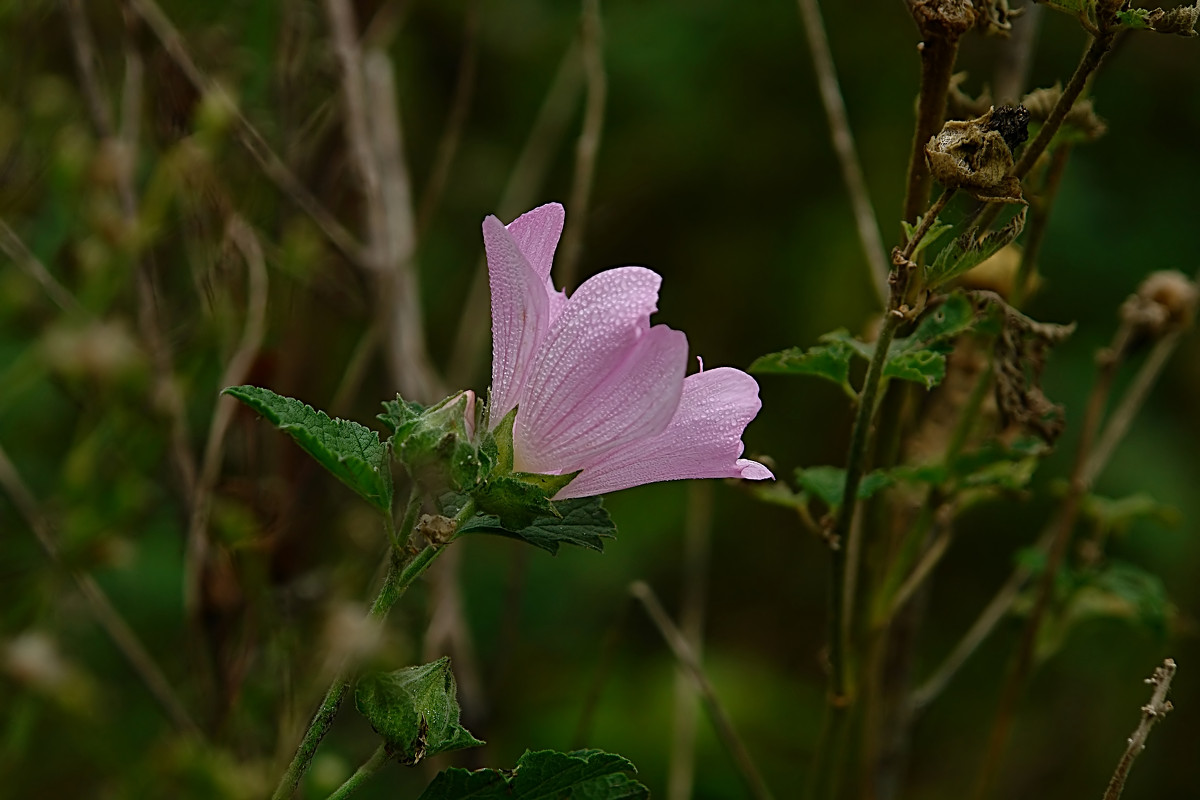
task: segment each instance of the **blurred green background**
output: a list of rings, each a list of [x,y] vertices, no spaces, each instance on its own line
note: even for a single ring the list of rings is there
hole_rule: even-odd
[[[39,0],[0,1],[0,216],[89,312],[65,315],[11,258],[0,262],[0,441],[61,541],[61,565],[48,561],[7,494],[0,496],[0,783],[12,797],[264,797],[276,778],[284,707],[305,718],[320,694],[319,666],[349,603],[361,603],[384,540],[359,500],[249,413],[235,416],[216,486],[212,525],[225,566],[206,583],[204,630],[188,629],[183,606],[183,551],[188,519],[173,452],[202,453],[225,366],[242,328],[246,268],[223,234],[231,212],[253,225],[265,252],[270,284],[266,338],[249,380],[366,424],[396,390],[378,354],[343,407],[331,405],[371,317],[371,287],[264,173],[141,24],[126,25],[119,2],[84,2],[97,47],[97,77],[117,120],[127,45],[144,60],[135,186],[154,225],[134,247],[113,188],[112,160],[91,127],[63,4]],[[685,331],[706,365],[739,365],[841,326],[862,331],[876,311],[794,3],[611,0],[602,4],[607,103],[579,277],[619,264],[645,264],[664,276],[657,320]],[[1200,48],[1194,40],[1128,35],[1097,79],[1094,101],[1110,132],[1072,154],[1042,256],[1045,284],[1028,309],[1039,320],[1079,323],[1077,333],[1055,352],[1044,378],[1049,396],[1067,405],[1068,430],[1027,497],[1001,500],[972,511],[934,585],[916,659],[919,677],[936,665],[1010,572],[1015,550],[1035,539],[1052,507],[1052,483],[1067,471],[1096,350],[1111,338],[1117,305],[1154,269],[1196,271],[1200,114]],[[467,725],[490,745],[457,758],[470,766],[511,766],[525,748],[599,747],[628,756],[657,795],[665,788],[675,675],[671,654],[625,592],[630,580],[646,579],[676,612],[686,516],[706,491],[668,483],[625,491],[607,501],[621,534],[604,552],[523,553],[510,541],[475,539],[461,545],[462,593],[480,692],[467,701]],[[1099,797],[1149,694],[1141,681],[1168,654],[1179,662],[1174,713],[1157,729],[1132,774],[1126,797],[1189,796],[1198,782],[1193,758],[1200,735],[1200,647],[1195,636],[1200,564],[1200,340],[1186,339],[1097,489],[1114,498],[1145,490],[1180,513],[1176,526],[1141,520],[1113,545],[1113,554],[1160,575],[1177,613],[1165,638],[1120,618],[1083,622],[1031,681],[1006,764],[1000,796]],[[464,47],[478,60],[460,144],[417,254],[430,350],[446,369],[481,249],[480,220],[493,212],[580,24],[577,3],[525,0],[355,2],[359,23],[394,59],[407,159],[417,200],[426,192],[452,107]],[[807,773],[823,705],[827,551],[787,513],[722,484],[711,486],[713,513],[705,651],[711,679],[778,797],[796,797]],[[362,210],[343,138],[338,68],[323,4],[306,0],[163,3],[200,67],[220,82],[299,179],[352,231],[361,231]],[[885,242],[896,240],[918,77],[917,32],[900,0],[824,4],[832,51]],[[1008,620],[917,725],[905,797],[958,798],[971,786],[1021,621]],[[851,413],[837,388],[808,379],[762,378],[763,411],[746,432],[747,453],[770,455],[782,477],[798,466],[843,463]],[[65,567],[94,574],[217,744],[203,747],[179,738],[89,614]],[[560,129],[537,148],[547,164],[528,205],[569,198],[584,90],[573,63]],[[322,797],[374,748],[368,725],[346,709],[321,753],[306,796]],[[1045,86],[1069,76],[1085,38],[1071,18],[1043,11],[1030,85]],[[142,334],[134,275],[150,273],[186,428],[173,434],[157,366]],[[378,658],[393,668],[420,659],[428,593],[416,590],[397,610]],[[695,797],[735,797],[743,788],[704,719],[698,724]],[[989,83],[1001,41],[967,36],[958,62],[972,95]],[[361,796],[415,797],[432,772],[389,767]],[[602,692],[589,731],[575,741],[587,694],[600,675]],[[465,366],[477,392],[487,387],[487,352]]]

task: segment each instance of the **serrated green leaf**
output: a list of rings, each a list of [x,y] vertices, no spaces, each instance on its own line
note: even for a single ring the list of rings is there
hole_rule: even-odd
[[[855,350],[844,341],[839,339],[803,350],[797,347],[759,357],[749,366],[749,372],[757,374],[780,374],[811,375],[824,378],[838,385],[853,398],[858,396],[849,383],[849,364]]]
[[[1151,30],[1158,33],[1173,34],[1188,37],[1196,36],[1195,26],[1200,19],[1200,2],[1192,6],[1180,6],[1166,10],[1159,8],[1152,10],[1137,8],[1118,11],[1116,15],[1120,24],[1131,29]]]
[[[459,768],[451,768],[439,773],[418,800],[566,800],[642,800],[649,797],[649,790],[629,775],[637,771],[632,763],[620,756],[596,750],[579,750],[568,753],[546,751],[526,751],[513,770],[479,770],[474,772]]]
[[[440,753],[484,744],[459,724],[460,710],[456,697],[456,685],[448,656],[431,663],[385,673],[372,673],[362,677],[355,687],[355,705],[385,742],[401,763],[413,765],[425,757]]]
[[[953,225],[938,222],[936,219],[913,249],[910,259],[915,260],[920,253],[935,242],[946,232],[952,229]],[[911,240],[913,235],[920,226],[923,217],[918,216],[916,226],[905,221],[901,222],[907,240]]]
[[[615,537],[616,527],[607,511],[603,507],[601,497],[591,497],[552,501],[556,515],[548,514],[534,517],[527,525],[508,527],[502,524],[500,518],[491,514],[481,513],[468,520],[460,529],[460,533],[484,533],[518,539],[554,554],[563,543],[603,552],[603,539]],[[465,496],[449,494],[439,500],[445,514],[454,515],[465,500]]]
[[[796,481],[803,491],[819,499],[831,510],[835,510],[841,506],[845,488],[845,469],[831,466],[818,466],[798,469],[794,472]],[[868,499],[879,491],[891,485],[894,481],[890,474],[881,470],[876,470],[863,476],[859,483],[857,494],[859,500]]]
[[[382,402],[385,412],[377,415],[377,419],[384,423],[394,434],[408,428],[418,420],[425,410],[424,406],[418,403],[405,401],[398,393],[395,400]]]
[[[279,395],[269,390],[252,386],[227,387],[223,392],[243,402],[288,435],[327,470],[382,512],[391,513],[393,487],[387,449],[375,431],[352,421],[331,418],[322,411],[318,411],[296,399]]]
[[[988,233],[981,239],[977,239],[978,232],[976,228],[969,229],[940,250],[932,263],[926,266],[924,273],[926,288],[933,289],[961,275],[986,260],[1017,237],[1023,229],[1027,210],[1022,207],[1002,229]]]
[[[894,355],[889,358],[883,370],[883,378],[897,378],[923,384],[926,389],[933,388],[944,379],[946,372],[946,363],[945,354],[929,350],[921,350]]]
[[[1178,524],[1180,517],[1179,510],[1161,503],[1149,494],[1143,492],[1120,498],[1108,498],[1093,494],[1086,495],[1082,502],[1082,513],[1093,520],[1103,530],[1118,533],[1124,532],[1136,519],[1151,519],[1170,526]]]

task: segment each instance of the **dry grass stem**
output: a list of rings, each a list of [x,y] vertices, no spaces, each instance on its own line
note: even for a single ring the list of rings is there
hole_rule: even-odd
[[[553,159],[561,145],[583,81],[579,42],[574,40],[565,52],[499,200],[496,213],[499,218],[510,222],[522,210],[534,203]],[[448,369],[448,382],[455,386],[466,385],[473,379],[486,348],[490,316],[488,310],[489,292],[486,260],[481,258],[477,264],[461,317]]]
[[[889,270],[888,260],[856,150],[819,6],[817,0],[797,0],[809,46],[821,96],[828,120],[832,142],[840,164],[843,179],[852,204],[860,241],[869,269],[871,280],[881,306],[886,304],[888,293],[887,279]]]
[[[61,284],[29,249],[3,218],[0,218],[0,249],[21,269],[42,287],[52,301],[64,312],[90,316],[90,312],[85,309],[68,289]]]
[[[759,800],[772,797],[758,770],[733,726],[732,722],[703,670],[698,658],[682,632],[673,623],[650,586],[642,581],[635,581],[629,588],[631,595],[640,602],[679,663],[690,677],[708,712],[717,734],[733,759],[751,796]]]
[[[353,263],[363,264],[363,255],[360,244],[324,207],[290,170],[282,159],[274,152],[260,132],[253,126],[227,92],[197,66],[189,51],[181,34],[157,4],[152,0],[126,0],[130,8],[147,23],[167,53],[188,79],[201,93],[214,97],[235,120],[238,138],[269,179],[305,213],[309,216],[338,250]]]
[[[64,565],[56,538],[49,521],[41,511],[36,500],[2,446],[0,446],[0,484],[18,512],[25,520],[44,551],[54,564],[66,570],[85,599],[92,614],[177,729],[186,734],[199,736],[201,732],[151,655],[96,581],[89,574]]]
[[[216,401],[194,494],[188,530],[185,581],[186,606],[193,615],[199,612],[201,577],[208,560],[209,546],[208,526],[212,496],[221,470],[225,438],[239,403],[231,397],[221,396]],[[240,253],[247,269],[247,294],[245,320],[239,344],[229,359],[218,383],[217,389],[244,384],[260,351],[265,334],[269,281],[261,246],[252,228],[236,214],[227,221],[226,238]]]
[[[581,50],[586,86],[584,117],[577,144],[574,174],[568,207],[572,211],[565,224],[557,270],[557,283],[567,287],[573,286],[578,270],[588,218],[598,150],[603,129],[607,92],[607,80],[603,56],[604,42],[599,0],[582,0],[581,27]]]

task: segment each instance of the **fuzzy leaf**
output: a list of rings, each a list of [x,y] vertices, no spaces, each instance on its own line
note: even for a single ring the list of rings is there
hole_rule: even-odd
[[[1026,216],[1026,209],[1022,207],[1002,229],[987,234],[981,239],[977,239],[978,232],[976,228],[969,229],[940,250],[932,263],[925,267],[924,276],[927,288],[933,289],[961,275],[986,260],[1017,237],[1023,229]]]
[[[1141,29],[1193,38],[1196,34],[1195,26],[1200,18],[1200,2],[1193,6],[1180,6],[1167,10],[1160,8],[1152,10],[1141,8],[1134,8],[1117,12],[1117,19],[1123,25],[1131,29]]]
[[[456,699],[456,686],[448,656],[429,664],[383,673],[368,674],[358,681],[355,691],[355,705],[382,737],[401,763],[412,766],[425,757],[440,753],[484,744],[459,724],[460,708]]]
[[[915,260],[920,253],[935,242],[946,232],[952,229],[953,225],[939,222],[935,219],[913,250],[911,258]],[[905,234],[906,240],[910,240],[921,224],[922,217],[918,216],[916,226],[905,221],[901,221]]]
[[[293,438],[295,442],[331,473],[382,512],[390,514],[393,488],[387,449],[375,431],[352,421],[334,419],[293,398],[285,397],[266,389],[252,386],[227,387],[223,392],[241,401]]]
[[[472,771],[460,768],[451,768],[439,773],[418,800],[566,800],[642,800],[650,796],[649,790],[629,775],[637,771],[632,763],[620,756],[596,750],[578,750],[568,753],[526,750],[513,770],[488,769]]]
[[[603,552],[603,539],[615,537],[616,529],[599,496],[555,501],[548,501],[554,512],[535,515],[526,523],[520,525],[511,520],[508,525],[503,524],[499,516],[487,513],[480,513],[465,522],[459,532],[500,535],[521,540],[555,555],[562,544],[569,544]],[[444,513],[453,516],[467,499],[463,495],[448,494],[439,499]]]
[[[818,466],[809,468],[798,469],[795,474],[796,482],[804,491],[820,500],[831,510],[835,510],[841,506],[845,489],[845,469],[831,466]],[[895,480],[886,472],[879,470],[865,474],[860,481],[857,492],[858,500],[868,499],[882,489],[892,484]]]
[[[852,397],[857,397],[849,382],[849,364],[855,350],[842,337],[849,338],[849,334],[843,330],[821,337],[826,344],[817,345],[807,349],[793,348],[759,357],[749,367],[750,373],[763,374],[779,374],[812,375],[824,378],[838,385]]]

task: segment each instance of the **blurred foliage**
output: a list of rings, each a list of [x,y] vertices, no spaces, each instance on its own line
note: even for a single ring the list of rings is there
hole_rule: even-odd
[[[18,797],[265,797],[325,685],[329,660],[355,647],[351,630],[387,542],[382,526],[358,498],[243,408],[232,414],[214,475],[201,470],[226,370],[248,325],[249,259],[230,219],[242,219],[261,246],[270,281],[264,336],[244,379],[366,423],[396,391],[380,354],[358,363],[373,312],[373,284],[262,171],[236,138],[236,121],[196,90],[150,32],[111,1],[82,3],[95,43],[99,111],[84,89],[65,8],[49,0],[0,0],[0,217],[73,299],[64,307],[11,258],[0,260],[0,441],[58,541],[59,559],[47,559],[9,491],[0,492],[0,785]],[[684,331],[706,364],[741,365],[843,326],[859,336],[877,314],[794,7],[788,3],[612,2],[603,4],[608,100],[581,271],[642,262],[664,275],[658,319]],[[1169,530],[1152,514],[1093,501],[1094,527],[1123,532],[1107,544],[1114,561],[1073,575],[1072,631],[1052,630],[1059,652],[1035,674],[1009,755],[1006,796],[1098,796],[1145,699],[1141,680],[1168,651],[1181,665],[1173,714],[1139,762],[1129,793],[1183,797],[1196,785],[1191,760],[1200,729],[1197,637],[1200,498],[1200,341],[1186,339],[1096,490],[1111,498],[1147,491],[1182,521]],[[621,535],[603,553],[565,550],[553,558],[492,536],[461,542],[461,595],[475,657],[474,670],[455,662],[464,724],[489,746],[432,762],[473,767],[513,765],[526,749],[597,747],[627,757],[655,793],[666,785],[675,667],[656,631],[627,607],[627,583],[642,577],[669,600],[678,593],[690,488],[673,484],[632,489],[607,499]],[[578,27],[577,5],[539,0],[357,1],[361,28],[394,59],[406,154],[418,207],[431,208],[417,245],[420,291],[435,366],[463,370],[476,392],[486,384],[486,352],[451,365],[461,310],[482,253],[479,224],[496,207]],[[1066,472],[1097,349],[1111,338],[1117,306],[1152,269],[1196,270],[1195,176],[1200,174],[1200,47],[1178,37],[1127,35],[1097,79],[1091,100],[1109,132],[1072,153],[1041,255],[1044,283],[1028,309],[1035,318],[1079,324],[1044,373],[1046,393],[1067,407],[1067,432],[1033,481],[1040,490]],[[822,710],[827,545],[796,523],[794,511],[716,487],[705,649],[708,673],[769,782],[784,797],[807,770]],[[350,231],[361,232],[362,206],[343,133],[338,63],[320,2],[161,2],[201,68],[221,84],[301,183]],[[917,34],[901,2],[824,3],[834,59],[885,240],[896,241],[918,75]],[[1052,508],[1049,491],[990,499],[970,509],[934,583],[914,669],[927,675],[1008,575],[1016,548],[1031,543]],[[971,782],[1020,622],[1008,621],[917,725],[906,797],[957,798]],[[826,382],[762,376],[763,412],[747,433],[747,454],[769,453],[784,475],[799,467],[843,463],[850,416],[843,390]],[[206,738],[178,735],[100,627],[71,577],[91,574],[154,657]],[[368,723],[344,709],[304,787],[309,798],[331,792],[376,746]],[[527,205],[569,197],[582,101],[578,77],[567,113],[537,149],[547,166]],[[1042,12],[1029,85],[1047,88],[1071,72],[1084,38],[1068,16]],[[431,592],[410,592],[369,658],[390,668],[421,662]],[[440,197],[427,196],[472,29],[478,66],[460,140]],[[742,787],[727,755],[702,719],[696,743],[696,797],[737,797]],[[194,490],[211,480],[210,553],[194,586],[185,564]],[[963,91],[979,95],[1005,42],[972,36],[962,42]],[[362,797],[417,796],[432,774],[391,766],[363,790]],[[96,118],[137,131],[133,150],[96,134]],[[603,686],[589,729],[577,732],[591,680]],[[184,586],[193,585],[202,613],[188,615]],[[120,196],[123,174],[132,175],[133,207]],[[1153,633],[1120,618],[1151,618]]]

